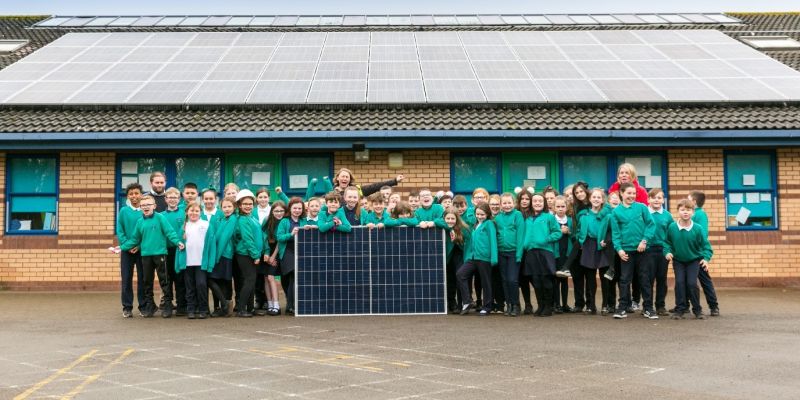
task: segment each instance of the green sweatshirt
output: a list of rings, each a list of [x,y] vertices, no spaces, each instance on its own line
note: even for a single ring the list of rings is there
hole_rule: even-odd
[[[311,220],[306,217],[301,220],[301,226],[318,226],[319,219]]]
[[[436,227],[443,229],[447,227],[446,223],[445,223],[443,218],[444,212],[444,208],[439,204],[432,204],[429,208],[425,209],[422,205],[413,213],[419,222],[433,222]]]
[[[381,223],[386,225],[387,221],[391,218],[387,210],[384,210],[379,217],[375,212],[366,210],[362,210],[360,220],[361,225],[366,225],[370,223],[378,225],[377,224]]]
[[[116,234],[120,245],[126,242],[132,235],[137,223],[142,217],[142,211],[139,209],[134,209],[128,206],[123,206],[118,213],[116,227]]]
[[[168,209],[160,213],[166,217],[171,226],[175,232],[182,232],[183,226],[185,219],[185,210],[178,209],[172,210]],[[175,248],[175,246],[170,243],[167,248]]]
[[[520,262],[522,258],[525,234],[525,222],[521,212],[513,208],[512,211],[508,212],[501,211],[494,220],[497,225],[498,235],[498,247],[500,252],[514,252],[516,255],[516,261]]]
[[[291,221],[291,217],[284,217],[280,222],[276,230],[276,237],[278,245],[279,252],[278,253],[278,258],[282,259],[284,255],[287,246],[287,242],[294,239],[294,235],[292,234]],[[300,219],[298,222],[299,227],[303,227],[303,219]]]
[[[319,215],[318,227],[320,232],[327,232],[335,228],[335,230],[342,232],[350,232],[352,229],[350,224],[345,215],[343,208],[339,208],[334,214],[330,214],[327,209]],[[334,217],[338,218],[341,222],[340,226],[335,226],[333,219]]]
[[[461,217],[462,219],[468,226],[473,227],[477,222],[475,215],[475,209],[472,207],[468,207],[464,213]]]
[[[478,260],[488,262],[493,266],[498,263],[497,230],[494,221],[488,219],[481,223],[475,227],[472,233],[470,243],[468,254],[465,254],[465,261]]]
[[[663,246],[667,230],[670,224],[674,222],[673,216],[667,210],[662,207],[661,212],[657,212],[650,209],[652,219],[655,225],[654,233],[651,241],[648,242],[648,246]]]
[[[200,216],[202,220],[208,221],[212,224],[216,225],[220,219],[224,218],[224,214],[220,208],[216,208],[216,212],[212,215],[210,219],[206,216],[204,207],[201,210],[201,214]]]
[[[636,251],[640,242],[645,239],[649,243],[652,239],[655,229],[655,225],[649,211],[648,207],[641,203],[635,202],[628,208],[622,203],[612,211],[610,223],[612,231],[612,239],[615,251]]]
[[[386,227],[398,227],[402,226],[415,227],[419,225],[419,221],[416,217],[398,218],[390,218],[384,223]]]
[[[238,218],[237,214],[233,214],[227,218],[223,217],[218,223],[215,228],[216,250],[215,252],[216,256],[216,262],[218,262],[221,257],[224,257],[232,260],[234,252],[233,239],[237,224]]]
[[[587,238],[594,238],[597,242],[597,250],[601,250],[600,242],[604,240],[609,226],[610,213],[611,209],[607,207],[603,207],[597,212],[595,212],[591,209],[586,209],[581,212],[578,217],[579,223],[579,228],[577,236],[577,239],[582,247]]]
[[[269,249],[264,249],[265,244],[264,235],[258,222],[257,216],[251,215],[239,215],[234,233],[234,250],[236,254],[247,256],[254,260],[260,260],[262,256],[265,252],[269,253]]]
[[[164,216],[158,213],[155,213],[148,217],[143,216],[136,224],[132,236],[125,243],[120,245],[121,250],[127,251],[137,246],[141,249],[139,251],[142,256],[156,256],[168,254],[167,247],[168,242],[176,246],[181,242],[180,238]]]
[[[526,251],[534,249],[539,249],[549,251],[556,256],[558,255],[558,240],[563,236],[559,225],[554,216],[551,214],[543,212],[537,216],[528,217],[525,223],[524,250]]]
[[[664,255],[672,254],[675,260],[685,263],[700,259],[710,261],[713,255],[713,251],[704,230],[699,224],[695,223],[688,229],[680,229],[678,223],[674,222],[668,226],[663,251]]]
[[[203,254],[201,266],[202,271],[209,272],[213,271],[215,265],[218,258],[216,254],[216,242],[214,234],[214,228],[211,223],[209,223],[204,237]],[[175,263],[174,267],[176,272],[180,272],[186,269],[186,249],[176,251]],[[182,228],[179,232],[180,237],[184,237],[185,233],[182,225]]]
[[[701,207],[697,207],[692,218],[692,221],[698,224],[702,227],[705,234],[708,239],[708,232],[709,224],[708,217],[705,211]]]

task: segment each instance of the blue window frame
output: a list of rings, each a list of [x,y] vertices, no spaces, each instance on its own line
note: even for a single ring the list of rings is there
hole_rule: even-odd
[[[323,195],[325,192],[325,187],[322,180],[326,177],[333,179],[333,156],[328,153],[305,155],[291,154],[284,155],[282,159],[282,181],[284,184],[281,188],[288,197],[296,196],[305,197],[308,186],[313,179],[317,178],[317,183],[314,191],[315,195]]]
[[[139,155],[117,154],[116,180],[117,194],[117,209],[126,204],[125,187],[131,183],[140,183],[146,192],[150,189],[149,178],[151,173],[155,171],[161,171],[166,174],[166,187],[174,186],[180,189],[185,183],[190,182],[197,184],[199,190],[209,187],[213,187],[219,191],[223,188],[224,158],[219,155],[196,154],[179,156],[158,154],[152,155]]]
[[[500,154],[496,153],[451,153],[451,162],[450,175],[451,189],[454,194],[460,194],[465,196],[470,202],[473,191],[477,188],[481,187],[487,190],[491,194],[500,192],[502,185],[501,158]]]
[[[766,152],[725,151],[725,186],[726,226],[728,230],[773,230],[778,229],[777,205],[777,170],[775,152]]]
[[[637,171],[637,179],[640,185],[648,190],[659,186],[666,194],[668,191],[666,155],[662,152],[630,152],[620,151],[618,152],[597,152],[561,153],[559,166],[561,167],[560,182],[561,189],[580,180],[587,182],[589,188],[600,187],[607,190],[617,180],[617,167],[626,162],[633,164]]]
[[[55,235],[58,231],[59,156],[57,155],[8,155],[6,169],[6,234],[13,235]]]

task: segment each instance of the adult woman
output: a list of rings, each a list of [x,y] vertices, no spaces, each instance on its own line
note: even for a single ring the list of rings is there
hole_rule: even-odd
[[[629,163],[623,163],[618,167],[617,174],[617,181],[610,187],[608,192],[611,193],[619,192],[619,188],[620,184],[628,182],[632,183],[636,189],[636,196],[635,201],[649,206],[647,190],[639,185],[637,177],[637,173],[635,167]]]
[[[362,197],[367,197],[372,194],[378,192],[383,186],[396,186],[405,179],[404,175],[400,174],[394,179],[361,186],[355,183],[355,179],[351,170],[345,168],[341,168],[332,181],[328,180],[326,182],[328,186],[327,191],[334,190],[343,195],[345,189],[349,186],[355,186],[359,188]]]

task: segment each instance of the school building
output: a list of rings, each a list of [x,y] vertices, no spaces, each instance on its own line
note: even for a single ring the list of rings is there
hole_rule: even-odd
[[[357,183],[372,183],[403,174],[408,178],[395,189],[403,193],[424,188],[469,194],[478,186],[497,194],[524,185],[563,187],[580,179],[607,189],[614,181],[617,164],[631,161],[637,168],[642,186],[665,188],[671,210],[691,190],[704,190],[714,251],[712,275],[719,286],[800,286],[800,14],[717,14],[309,16],[108,16],[0,17],[0,260],[0,290],[118,290],[120,256],[113,254],[116,209],[124,202],[123,186],[137,181],[147,186],[150,171],[166,171],[168,187],[195,181],[200,187],[217,187],[233,181],[241,187],[280,186],[289,194],[303,194],[310,179],[329,176],[343,166],[354,171]]]

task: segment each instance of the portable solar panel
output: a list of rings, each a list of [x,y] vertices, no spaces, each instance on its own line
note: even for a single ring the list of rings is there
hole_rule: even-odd
[[[446,301],[444,230],[438,229],[403,228],[371,230],[355,226],[350,233],[331,232],[321,233],[317,230],[300,231],[295,239],[296,257],[295,282],[296,288],[295,311],[297,316],[444,314],[447,308]]]

